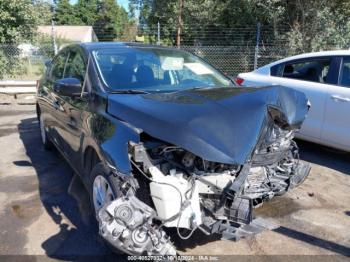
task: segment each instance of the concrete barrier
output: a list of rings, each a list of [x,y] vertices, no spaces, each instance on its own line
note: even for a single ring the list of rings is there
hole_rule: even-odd
[[[36,86],[37,82],[38,81],[34,81],[18,80],[5,80],[1,81],[0,79],[0,87],[18,87],[31,87]]]
[[[37,81],[21,81],[12,80],[8,81],[0,81],[0,93],[3,94],[14,95],[16,99],[16,95],[21,94],[34,94],[36,93],[36,89]]]

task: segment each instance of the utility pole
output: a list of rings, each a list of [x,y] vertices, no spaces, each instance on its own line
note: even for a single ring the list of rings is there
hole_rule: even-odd
[[[182,14],[183,6],[184,2],[183,1],[185,0],[179,0],[179,8],[177,20],[178,20],[177,23],[178,21],[177,29],[176,44],[178,48],[180,48],[181,42],[182,25]]]
[[[254,70],[257,69],[258,63],[259,49],[260,37],[261,29],[261,25],[259,21],[257,24],[256,41],[255,51],[254,60]]]
[[[157,45],[160,45],[160,23],[158,20],[157,27]]]
[[[53,47],[54,55],[56,55],[58,51],[56,40],[55,29],[55,23],[54,19],[55,13],[55,4],[54,0],[52,0],[52,7],[51,5],[52,11],[51,28],[52,39],[52,43]]]

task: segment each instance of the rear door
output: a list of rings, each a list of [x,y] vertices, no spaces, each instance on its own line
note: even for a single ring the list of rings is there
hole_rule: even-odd
[[[305,93],[305,94],[311,103],[311,107],[307,117],[301,128],[299,135],[301,137],[317,141],[321,140],[322,127],[324,122],[325,108],[327,98],[329,91],[332,86],[330,83],[335,82],[333,75],[334,62],[332,58],[328,57],[317,57],[311,58],[294,60],[276,65],[271,68],[271,81],[276,84],[296,89]]]
[[[338,84],[330,87],[327,94],[325,114],[325,119],[322,131],[322,139],[328,144],[333,145],[338,148],[346,150],[350,149],[350,118],[348,115],[350,112],[350,59],[349,55],[344,57],[338,57],[339,64],[338,79]]]
[[[48,75],[43,84],[43,90],[45,98],[49,104],[50,112],[46,119],[46,123],[49,129],[49,135],[52,139],[52,140],[60,150],[63,150],[62,135],[62,125],[64,117],[64,108],[60,104],[60,97],[55,93],[53,89],[54,83],[58,80],[62,79],[64,74],[66,62],[67,62],[68,54],[65,50],[62,50],[53,60],[50,71]]]

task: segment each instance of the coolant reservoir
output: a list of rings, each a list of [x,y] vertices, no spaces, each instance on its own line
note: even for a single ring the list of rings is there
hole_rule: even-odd
[[[169,175],[165,176],[157,167],[154,166],[149,168],[150,174],[151,172],[153,182],[150,183],[151,196],[155,205],[158,217],[164,220],[171,218],[179,212],[181,207],[181,201],[180,192],[182,197],[182,201],[186,201],[185,192],[192,187],[189,182],[180,175]],[[192,229],[191,225],[195,222],[198,226],[202,223],[197,182],[194,187],[192,197],[190,200],[190,205],[183,210],[180,219],[179,217],[171,221],[165,223],[165,227],[177,227],[177,225],[182,228]],[[189,198],[190,193],[186,194]],[[177,191],[174,187],[178,189]]]

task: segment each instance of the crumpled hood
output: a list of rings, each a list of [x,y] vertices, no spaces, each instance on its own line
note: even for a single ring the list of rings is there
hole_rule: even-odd
[[[308,110],[307,100],[304,94],[295,90],[279,86],[258,88],[220,88],[194,89],[168,93],[158,93],[137,95],[133,94],[109,94],[107,112],[119,119],[129,123],[156,138],[181,147],[206,160],[230,164],[244,164],[250,157],[266,125],[271,124],[268,120],[270,107],[276,109],[284,119],[285,125],[292,129],[299,128],[304,120]]]

